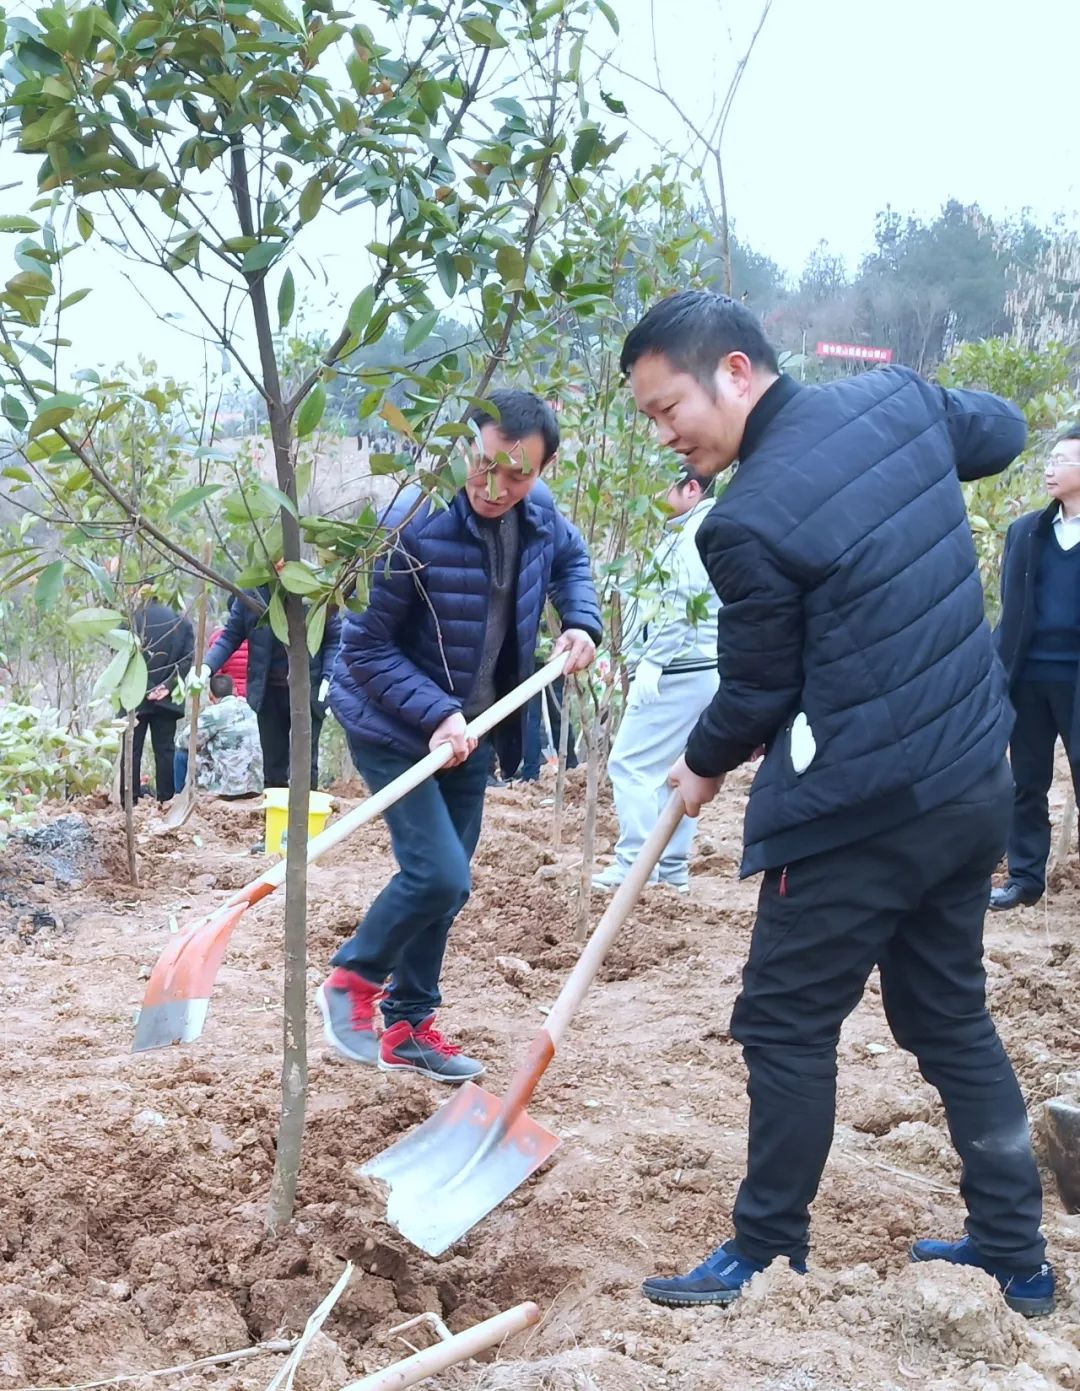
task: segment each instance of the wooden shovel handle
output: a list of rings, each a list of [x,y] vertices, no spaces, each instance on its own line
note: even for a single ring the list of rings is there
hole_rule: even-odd
[[[673,790],[657,822],[587,943],[548,1016],[545,1031],[553,1048],[560,1043],[577,1009],[592,983],[610,947],[685,814],[685,809],[680,792]]]
[[[443,743],[408,770],[308,842],[307,864],[314,863],[362,825],[374,819],[388,807],[402,798],[443,767],[453,754],[451,743]],[[468,724],[465,732],[468,737],[480,738],[560,676],[568,659],[568,653],[562,652]],[[283,859],[255,882],[275,889],[284,881],[287,862]],[[239,896],[246,896],[254,885],[249,885]]]

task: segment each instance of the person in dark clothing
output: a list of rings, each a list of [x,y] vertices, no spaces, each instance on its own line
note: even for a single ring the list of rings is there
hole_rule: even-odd
[[[1008,677],[1016,718],[1009,746],[1015,794],[1007,851],[1008,882],[991,892],[990,907],[998,912],[1036,903],[1043,897],[1051,836],[1048,795],[1053,778],[1055,747],[1059,734],[1069,759],[1074,788],[1080,790],[1080,430],[1074,428],[1058,441],[1046,464],[1046,485],[1053,500],[1048,508],[1026,514],[1013,523],[1007,534],[1002,569],[1002,613],[994,638]]]
[[[149,599],[133,615],[133,628],[147,664],[147,694],[139,706],[133,735],[132,786],[134,801],[139,799],[141,783],[141,765],[146,736],[150,733],[155,763],[155,795],[159,803],[167,802],[175,796],[174,763],[176,725],[183,713],[183,706],[172,698],[176,682],[188,676],[193,658],[194,634],[191,622],[164,603]]]
[[[217,674],[245,641],[248,645],[246,700],[258,716],[264,768],[264,781],[266,788],[281,788],[289,786],[291,715],[288,681],[289,669],[287,649],[274,634],[264,617],[270,601],[269,585],[248,592],[259,606],[255,608],[235,596],[230,600],[228,618],[220,636],[206,655],[206,675]],[[328,690],[341,636],[341,618],[336,610],[328,614],[322,643],[314,657],[310,657],[311,707],[311,789],[318,787],[319,740],[327,708]]]
[[[399,871],[378,894],[352,938],[332,957],[333,970],[317,993],[327,1039],[343,1056],[390,1071],[414,1071],[450,1084],[478,1077],[485,1069],[434,1027],[444,953],[451,926],[471,893],[470,863],[478,841],[493,753],[504,768],[515,768],[521,757],[523,713],[508,718],[479,746],[465,734],[467,723],[532,673],[543,609],[550,596],[563,627],[554,651],[568,653],[567,674],[589,666],[601,635],[600,613],[587,550],[579,532],[560,514],[539,475],[559,447],[558,423],[550,407],[527,391],[493,392],[498,418],[480,409],[472,417],[479,433],[465,485],[445,509],[407,493],[385,517],[387,528],[401,526],[393,549],[374,574],[368,609],[346,618],[332,689],[332,708],[346,731],[353,761],[374,793],[441,744],[450,743],[454,755],[441,771],[385,811]],[[385,1033],[375,1033],[375,1008],[380,1001]]]
[[[734,1207],[734,1236],[688,1275],[647,1279],[645,1295],[663,1304],[726,1303],[776,1257],[802,1271],[808,1250],[809,1212],[833,1138],[838,1034],[877,965],[889,1028],[941,1095],[963,1168],[961,1188],[969,1213],[963,1241],[919,1240],[911,1256],[981,1267],[996,1276],[1011,1307],[1031,1316],[1053,1308],[1054,1282],[1040,1229],[1042,1197],[1022,1095],[986,1007],[982,933],[992,871],[1004,847],[1011,797],[1005,754],[1012,717],[1001,667],[994,654],[960,482],[1001,472],[1024,447],[1027,426],[1016,407],[988,393],[937,388],[906,368],[886,368],[811,389],[779,374],[776,356],[752,313],[723,295],[685,291],[653,308],[627,338],[621,358],[639,408],[654,421],[660,440],[709,477],[739,466],[698,533],[699,552],[723,606],[717,616],[719,685],[669,776],[693,816],[718,793],[725,775],[766,745],[745,814],[743,876],[762,873],[756,924],[730,1029],[749,1066],[748,1168]]]

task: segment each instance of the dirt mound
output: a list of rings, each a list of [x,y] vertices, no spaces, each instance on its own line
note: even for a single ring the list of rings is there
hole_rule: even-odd
[[[553,1160],[440,1259],[428,1259],[384,1223],[382,1201],[358,1175],[358,1165],[430,1115],[446,1095],[419,1078],[386,1075],[342,1060],[324,1046],[313,1006],[309,1020],[311,1079],[305,1157],[294,1224],[276,1241],[263,1231],[279,1105],[281,902],[276,895],[244,916],[223,963],[203,1037],[185,1050],[130,1056],[132,1017],[170,925],[202,912],[269,862],[248,852],[263,830],[258,806],[201,801],[188,824],[170,837],[153,835],[156,808],[136,809],[145,888],[87,878],[81,888],[18,877],[32,906],[65,921],[64,931],[0,940],[6,1048],[1,1050],[0,1387],[64,1384],[150,1369],[298,1331],[351,1259],[357,1270],[299,1384],[301,1391],[330,1391],[408,1352],[390,1329],[413,1314],[435,1312],[456,1331],[526,1298],[542,1304],[543,1322],[489,1357],[437,1380],[441,1391],[706,1391],[847,1391],[912,1385],[984,1391],[1080,1387],[1074,1366],[1080,1305],[1072,1280],[1080,1233],[1050,1194],[1045,1223],[1062,1280],[1061,1312],[1034,1328],[1008,1314],[993,1283],[976,1273],[907,1265],[911,1238],[963,1230],[956,1166],[937,1099],[890,1037],[874,991],[846,1024],[840,1051],[838,1137],[815,1206],[811,1276],[770,1270],[733,1310],[658,1310],[639,1294],[645,1275],[687,1269],[730,1233],[730,1211],[745,1162],[745,1070],[727,1027],[751,928],[756,885],[735,879],[744,775],[706,815],[689,898],[653,889],[642,897],[528,1109],[563,1141]],[[449,941],[439,1026],[489,1066],[484,1085],[500,1096],[581,947],[576,940],[583,777],[572,777],[563,851],[550,855],[551,784],[493,791],[475,871],[475,890]],[[1080,1072],[1080,1004],[1074,986],[1079,916],[1063,895],[1051,903],[1048,932],[1009,915],[989,921],[992,981],[1001,1029],[1030,1098],[1057,1091]],[[394,870],[385,826],[373,824],[312,869],[309,897],[309,977],[312,996],[332,953]],[[183,1391],[266,1391],[281,1354],[179,1378]],[[123,854],[123,815],[107,805],[79,805],[105,866]],[[596,923],[608,899],[590,894],[588,922]],[[165,1382],[140,1377],[132,1391],[160,1391]]]

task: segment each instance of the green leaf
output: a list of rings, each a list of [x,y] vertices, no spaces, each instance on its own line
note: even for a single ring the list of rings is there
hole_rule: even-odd
[[[26,428],[28,417],[25,407],[18,399],[6,392],[0,400],[0,409],[3,415],[16,430],[20,432]]]
[[[66,394],[60,394],[39,403],[38,410],[28,430],[30,438],[35,438],[69,419],[82,404],[80,397]]]
[[[297,507],[288,494],[276,486],[261,480],[256,487],[256,491],[265,499],[274,504],[274,510],[284,509],[299,521],[299,515]]]
[[[236,577],[236,583],[239,587],[247,589],[256,588],[271,581],[275,573],[274,567],[266,562],[260,562],[247,567]]]
[[[17,215],[5,215],[0,218],[0,232],[34,233],[40,230],[38,223],[28,217]]]
[[[135,649],[127,659],[127,668],[119,685],[118,694],[121,706],[126,710],[135,709],[145,697],[148,686],[148,673],[146,661],[141,650]]]
[[[304,562],[289,561],[284,564],[278,574],[282,586],[290,592],[304,596],[320,593],[325,587],[324,583],[308,564]]]
[[[276,240],[263,242],[248,250],[244,255],[242,263],[243,272],[252,273],[268,268],[280,255],[284,249],[285,243]]]
[[[271,597],[269,608],[269,621],[272,632],[281,642],[287,646],[289,641],[288,626],[283,599],[279,589],[275,589]]]
[[[77,225],[84,242],[88,240],[92,234],[94,227],[92,215],[88,212],[81,208],[77,208]]]
[[[98,607],[89,607],[75,612],[68,617],[67,624],[81,637],[91,637],[100,636],[123,623],[123,615],[115,610]]]
[[[75,59],[81,60],[86,57],[94,36],[95,24],[94,10],[89,7],[75,12],[71,17],[71,23],[69,33],[69,51]]]
[[[614,33],[618,35],[620,31],[619,23],[615,12],[611,5],[605,0],[596,0],[597,7],[607,20]]]
[[[17,274],[7,281],[7,289],[14,295],[38,297],[51,295],[54,291],[52,280],[47,274],[39,271],[24,271]]]
[[[495,49],[507,47],[508,43],[491,21],[483,18],[471,18],[463,21],[461,27],[468,36],[479,46]]]
[[[194,232],[183,239],[177,248],[166,258],[166,265],[169,270],[176,270],[190,264],[197,259],[201,242],[199,232]]]
[[[580,128],[573,144],[571,159],[572,169],[575,174],[579,173],[587,165],[601,143],[601,135],[599,130],[594,124],[586,124]]]
[[[225,485],[219,484],[197,486],[190,489],[181,494],[166,511],[166,519],[172,521],[196,508],[207,498],[222,490]]]
[[[525,288],[525,262],[523,254],[517,247],[506,245],[500,247],[496,255],[496,267],[506,288],[510,290],[520,290]]]
[[[405,354],[410,354],[428,338],[438,322],[439,314],[437,310],[432,310],[422,316],[410,325],[405,335],[403,346]]]
[[[129,641],[124,646],[122,650],[118,651],[98,678],[92,690],[92,699],[99,699],[112,694],[117,690],[123,680],[131,661],[133,653],[133,644]],[[140,695],[136,703],[140,703],[143,695]]]
[[[358,294],[350,307],[347,318],[347,327],[352,334],[361,338],[373,311],[375,300],[375,286],[369,286]]]
[[[619,115],[625,115],[627,111],[626,104],[615,96],[601,89],[601,98],[608,110]]]
[[[251,8],[281,29],[299,35],[304,33],[303,27],[283,2],[283,0],[249,0]]]
[[[448,297],[452,298],[455,294],[458,282],[457,270],[452,256],[446,252],[441,252],[436,255],[435,261],[436,269],[441,286]]]
[[[316,383],[300,407],[295,420],[296,435],[302,438],[312,433],[318,426],[322,419],[326,404],[326,390],[322,383]]]
[[[310,609],[307,616],[307,643],[310,656],[315,657],[321,648],[323,641],[328,612],[326,603],[319,603]]]
[[[287,326],[292,317],[295,304],[295,284],[291,269],[286,269],[279,288],[278,297],[278,306],[279,326],[283,329]]]
[[[62,589],[65,566],[65,561],[61,559],[50,563],[39,575],[35,588],[34,600],[39,610],[44,610],[52,606],[56,601]]]
[[[299,218],[302,223],[310,222],[317,214],[322,204],[324,192],[322,180],[316,176],[309,180],[300,196],[298,208]]]
[[[80,302],[90,294],[90,288],[83,288],[73,292],[62,299],[57,308],[62,311]]]

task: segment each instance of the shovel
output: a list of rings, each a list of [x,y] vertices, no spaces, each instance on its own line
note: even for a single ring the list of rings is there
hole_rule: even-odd
[[[177,829],[187,821],[194,808],[197,795],[196,783],[198,732],[198,721],[200,710],[200,690],[194,690],[192,697],[189,730],[187,775],[184,788],[172,801],[161,823],[153,828],[158,834]],[[204,652],[209,581],[204,577],[198,604],[196,644],[193,656],[193,665],[196,672],[201,670]],[[207,546],[204,556],[204,564],[208,567],[212,556],[211,548]]]
[[[1042,1108],[1041,1124],[1049,1166],[1054,1175],[1059,1194],[1066,1212],[1072,1214],[1080,1213],[1080,1107],[1075,1098],[1057,1097],[1046,1102]]]
[[[681,795],[675,791],[586,945],[521,1066],[514,1075],[503,1101],[473,1083],[465,1083],[433,1117],[362,1166],[360,1173],[388,1184],[387,1220],[411,1242],[434,1257],[441,1254],[514,1191],[550,1157],[562,1141],[524,1111],[614,939],[685,814]]]
[[[136,1026],[133,1051],[139,1052],[198,1039],[204,1026],[213,984],[231,933],[248,908],[269,895],[285,881],[287,862],[283,859],[232,896],[215,911],[178,934],[160,956],[151,974]],[[313,864],[331,849],[438,771],[452,757],[452,745],[443,744],[308,843],[307,864]],[[561,653],[467,725],[466,735],[479,739],[562,673],[568,654]]]

